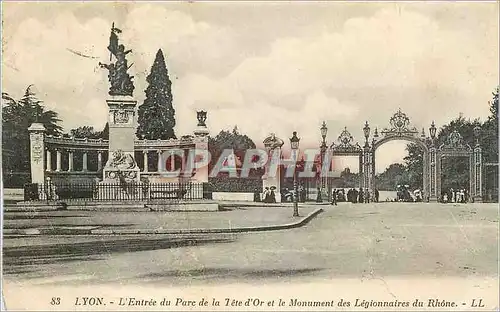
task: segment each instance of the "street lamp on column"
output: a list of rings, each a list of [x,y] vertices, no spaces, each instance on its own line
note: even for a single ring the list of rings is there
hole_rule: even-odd
[[[298,193],[297,172],[297,164],[299,144],[300,138],[297,137],[297,132],[295,131],[294,130],[293,135],[290,139],[291,148],[293,159],[294,165],[295,167],[293,180],[294,188],[294,210],[293,214],[294,218],[299,216],[298,209]]]
[[[327,151],[326,137],[328,129],[324,120],[320,129],[321,134],[322,138],[322,142],[320,148],[321,155],[319,164],[317,165],[322,166],[324,161],[325,155],[326,149]],[[320,184],[319,191],[317,197],[317,202],[322,202],[322,193],[324,192],[325,178],[326,177],[322,177],[322,167],[319,172],[320,172],[318,179],[318,180]]]

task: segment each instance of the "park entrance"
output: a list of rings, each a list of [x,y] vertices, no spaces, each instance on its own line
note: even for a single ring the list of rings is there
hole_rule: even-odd
[[[457,131],[452,131],[441,145],[437,146],[436,133],[436,128],[433,121],[429,129],[430,136],[426,135],[424,128],[419,132],[416,127],[411,125],[409,117],[399,109],[389,120],[389,125],[379,132],[376,127],[370,141],[371,129],[367,121],[363,129],[365,139],[365,143],[362,149],[360,160],[361,168],[361,175],[360,188],[369,193],[373,200],[376,188],[375,178],[376,150],[385,143],[396,140],[408,141],[416,144],[422,149],[423,165],[423,184],[421,188],[423,192],[423,199],[429,201],[441,201],[443,193],[448,191],[442,189],[441,179],[442,175],[442,159],[445,157],[468,157],[469,161],[469,185],[468,192],[470,200],[480,203],[482,196],[482,172],[481,149],[479,142],[479,127],[476,127],[474,132],[476,139],[475,147],[471,148],[468,144],[464,143],[461,134]]]

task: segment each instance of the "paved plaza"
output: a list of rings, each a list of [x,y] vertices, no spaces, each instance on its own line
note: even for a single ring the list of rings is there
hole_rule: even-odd
[[[8,231],[19,229],[53,229],[61,228],[68,229],[89,228],[103,230],[138,229],[176,230],[181,229],[226,229],[244,227],[279,225],[295,222],[298,218],[293,218],[291,204],[282,204],[282,207],[237,207],[227,211],[209,212],[187,212],[137,211],[129,212],[123,211],[52,211],[30,212],[9,212],[5,214],[4,229]],[[303,216],[310,214],[315,209],[315,205],[307,205],[300,210]]]
[[[355,204],[342,203],[337,206],[325,206],[325,211],[303,227],[289,230],[237,234],[172,236],[164,235],[107,236],[51,236],[4,238],[4,275],[6,282],[21,282],[30,284],[73,285],[92,285],[115,283],[148,283],[164,285],[181,285],[197,283],[223,284],[237,281],[248,283],[317,278],[350,278],[404,276],[418,276],[495,277],[498,272],[498,208],[496,204],[426,204],[404,203]]]

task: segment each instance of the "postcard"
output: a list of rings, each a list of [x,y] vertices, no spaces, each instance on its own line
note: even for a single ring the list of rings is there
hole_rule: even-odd
[[[499,79],[499,2],[385,2],[303,1],[55,2],[4,1],[2,13],[2,310],[57,311],[489,311],[499,310],[498,109]]]

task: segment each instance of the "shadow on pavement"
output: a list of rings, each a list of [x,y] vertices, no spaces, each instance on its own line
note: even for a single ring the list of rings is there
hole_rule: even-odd
[[[72,261],[86,261],[103,259],[108,253],[121,253],[153,250],[185,247],[190,246],[197,246],[218,243],[231,243],[235,239],[225,238],[193,237],[151,239],[122,239],[102,241],[96,241],[75,243],[44,245],[16,247],[8,247],[3,249],[3,257],[4,273],[9,274],[16,274],[16,272],[12,272],[10,266],[20,266],[41,265]],[[21,272],[18,268],[17,273]]]
[[[83,227],[106,227],[113,228],[130,227],[136,225],[132,223],[118,224],[85,224],[77,225],[69,223],[68,224],[60,223],[62,224],[52,225],[50,226],[53,228],[70,227],[74,228]],[[46,228],[47,226],[48,225],[33,226],[33,224],[4,224],[4,229],[31,229]]]
[[[244,269],[235,268],[231,269],[217,268],[204,268],[202,269],[198,269],[182,271],[174,270],[147,274],[137,277],[140,279],[158,279],[176,277],[203,277],[210,278],[214,277],[219,278],[257,278],[280,277],[289,277],[299,275],[306,275],[324,270],[320,268],[288,269]]]

